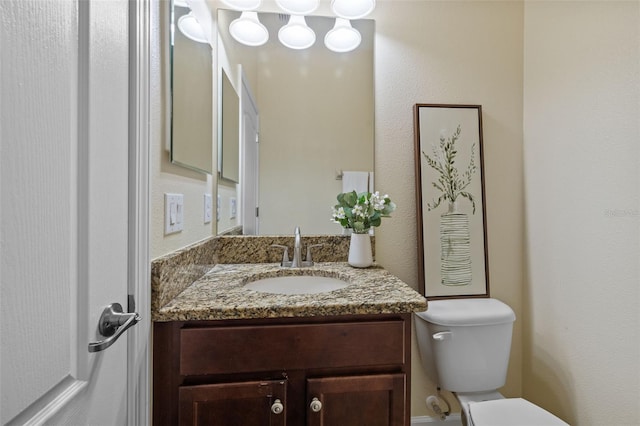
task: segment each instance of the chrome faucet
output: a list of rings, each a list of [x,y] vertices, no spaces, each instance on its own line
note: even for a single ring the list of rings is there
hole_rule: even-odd
[[[293,259],[289,261],[288,247],[283,245],[275,244],[271,245],[271,247],[283,249],[283,257],[281,263],[281,267],[294,268],[309,267],[314,265],[312,258],[312,248],[321,246],[324,244],[315,244],[307,246],[306,258],[303,262],[302,257],[302,238],[300,228],[296,226],[294,233],[294,238]]]
[[[293,259],[291,265],[292,268],[295,268],[303,266],[302,258],[301,251],[302,253],[302,248],[300,228],[297,225],[294,232],[294,242]]]

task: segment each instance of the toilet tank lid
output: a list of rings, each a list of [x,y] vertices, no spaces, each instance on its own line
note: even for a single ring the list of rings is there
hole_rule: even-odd
[[[515,315],[512,309],[507,305],[497,299],[487,298],[479,298],[477,299],[453,299],[429,301],[427,311],[416,313],[424,320],[434,324],[448,326],[459,326],[490,325],[507,323],[515,321]]]

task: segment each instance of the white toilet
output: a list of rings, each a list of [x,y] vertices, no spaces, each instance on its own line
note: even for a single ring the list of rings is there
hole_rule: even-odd
[[[422,362],[431,379],[442,389],[454,392],[462,408],[463,423],[470,426],[551,426],[568,424],[541,408],[521,398],[504,398],[497,390],[505,384],[509,358],[513,324],[516,315],[509,306],[495,299],[453,299],[429,301],[427,311],[416,313],[416,332]]]

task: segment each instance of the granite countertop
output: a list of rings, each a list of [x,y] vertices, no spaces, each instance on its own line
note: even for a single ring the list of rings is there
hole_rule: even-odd
[[[218,264],[166,304],[152,313],[153,321],[178,321],[325,316],[361,314],[375,314],[406,313],[426,310],[427,304],[426,299],[398,278],[382,268],[377,266],[361,269],[354,268],[343,262],[325,262],[306,268],[281,268],[277,263],[245,264]],[[323,293],[295,295],[271,294],[242,288],[249,282],[264,278],[291,275],[312,275],[339,278],[350,284],[345,288]]]

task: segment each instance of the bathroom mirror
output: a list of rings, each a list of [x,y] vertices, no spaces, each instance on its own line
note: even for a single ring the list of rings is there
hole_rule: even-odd
[[[212,82],[213,78],[212,51],[210,44],[195,41],[185,36],[178,27],[178,22],[181,18],[189,13],[189,8],[176,5],[171,1],[171,26],[174,30],[170,33],[171,65],[171,138],[170,153],[172,162],[191,169],[211,174],[213,170],[212,104],[213,100]]]
[[[226,72],[222,71],[219,89],[221,103],[219,107],[220,114],[219,125],[219,154],[218,152],[220,178],[239,183],[239,153],[240,131],[239,127],[240,101],[237,93],[228,77]]]
[[[231,37],[228,30],[230,24],[241,12],[219,9],[217,13],[218,39],[217,60],[219,72],[225,71],[242,99],[240,72],[244,75],[258,108],[259,135],[258,184],[258,235],[290,235],[295,226],[300,226],[303,234],[342,234],[342,228],[330,221],[332,208],[336,203],[336,196],[343,191],[342,171],[357,171],[374,172],[374,97],[373,60],[375,24],[373,20],[356,20],[351,23],[362,35],[362,43],[356,50],[346,53],[335,53],[326,48],[323,41],[325,34],[334,27],[335,17],[306,16],[306,23],[316,33],[316,42],[310,49],[292,50],[282,45],[278,39],[278,30],[288,22],[289,16],[277,13],[258,13],[260,21],[269,30],[269,42],[259,47],[249,47],[241,44]],[[228,201],[224,197],[235,197],[234,188],[220,181],[218,192],[221,196],[222,214],[226,214]]]

